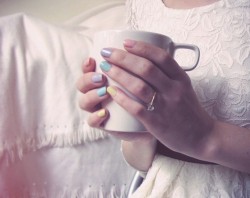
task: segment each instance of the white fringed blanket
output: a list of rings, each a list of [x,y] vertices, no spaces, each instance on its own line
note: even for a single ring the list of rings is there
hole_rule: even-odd
[[[81,74],[81,66],[84,60],[88,57],[91,46],[91,37],[95,31],[124,26],[124,5],[116,2],[101,6],[78,17],[60,26],[56,26],[24,14],[18,14],[0,18],[0,83],[1,87],[0,96],[0,197],[95,197],[125,197],[128,186],[134,172],[123,161],[119,148],[119,140],[109,137],[102,131],[90,128],[85,122],[87,114],[78,108],[78,93],[75,87],[75,82]]]

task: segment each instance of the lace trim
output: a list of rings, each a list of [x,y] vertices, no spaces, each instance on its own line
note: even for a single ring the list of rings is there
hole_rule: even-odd
[[[179,10],[167,9],[162,2],[162,0],[158,0],[154,3],[150,0],[127,0],[127,6],[131,7],[127,20],[131,29],[138,29],[146,31],[152,31],[170,36],[175,42],[186,43],[193,43],[200,47],[201,57],[199,65],[194,71],[188,72],[199,100],[210,115],[217,119],[244,127],[250,127],[250,66],[250,0],[244,0],[235,1],[231,0],[222,0],[215,4],[208,6],[184,10]],[[180,61],[188,62],[189,55],[185,54],[180,57],[176,56],[177,62]]]

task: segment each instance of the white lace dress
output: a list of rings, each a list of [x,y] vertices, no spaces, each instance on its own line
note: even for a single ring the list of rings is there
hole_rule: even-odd
[[[170,36],[175,42],[190,43],[199,46],[201,53],[201,58],[198,66],[195,70],[188,73],[192,80],[193,85],[200,101],[209,114],[217,119],[240,126],[250,128],[250,0],[221,0],[212,4],[192,9],[180,10],[168,8],[163,4],[162,0],[127,0],[128,12],[128,22],[133,30],[134,29],[157,32]],[[177,198],[191,198],[215,197],[228,198],[226,197],[245,198],[250,197],[250,175],[238,172],[234,170],[217,165],[209,165],[189,163],[157,155],[152,166],[148,173],[144,182],[138,190],[134,193],[133,197],[147,197],[166,198],[170,197]]]

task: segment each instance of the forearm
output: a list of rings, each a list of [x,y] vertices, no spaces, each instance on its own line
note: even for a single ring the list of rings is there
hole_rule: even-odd
[[[216,121],[210,136],[206,144],[204,144],[204,149],[201,149],[200,158],[202,160],[213,162],[230,168],[245,172],[250,173],[250,130],[242,127],[240,127],[225,123]]]
[[[141,139],[133,141],[126,141],[122,140],[122,150],[124,157],[128,164],[129,164],[136,169],[142,171],[149,171],[147,170],[151,167],[155,154],[156,150],[156,146],[157,142],[156,139],[152,138],[148,139]]]

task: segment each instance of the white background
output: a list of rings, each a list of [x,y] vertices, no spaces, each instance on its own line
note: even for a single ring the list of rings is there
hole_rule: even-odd
[[[49,22],[58,23],[65,21],[73,17],[78,15],[84,11],[88,9],[90,9],[96,6],[103,4],[107,2],[113,2],[118,0],[0,0],[0,16],[3,16],[15,13],[21,12],[35,16]]]

